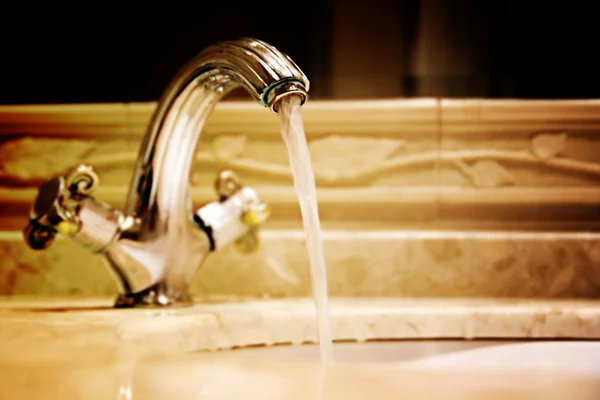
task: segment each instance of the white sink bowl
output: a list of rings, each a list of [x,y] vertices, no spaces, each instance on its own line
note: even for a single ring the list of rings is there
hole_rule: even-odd
[[[420,341],[390,341],[355,343],[339,343],[334,346],[336,362],[324,367],[319,365],[318,346],[310,345],[262,347],[204,353],[193,353],[169,362],[145,363],[137,372],[133,392],[144,398],[153,399],[171,398],[175,392],[180,398],[257,399],[317,400],[332,399],[434,399],[457,400],[473,399],[490,400],[502,399],[521,400],[597,400],[600,392],[600,343],[577,341],[533,341],[529,342],[453,341],[424,340]]]
[[[502,341],[480,340],[417,340],[413,341],[378,341],[359,343],[336,343],[334,347],[335,361],[345,363],[394,364],[422,370],[448,370],[459,369],[463,371],[514,372],[519,370],[551,372],[600,377],[600,341]],[[240,355],[265,359],[319,361],[319,348],[315,345],[290,346],[261,347],[237,350]]]

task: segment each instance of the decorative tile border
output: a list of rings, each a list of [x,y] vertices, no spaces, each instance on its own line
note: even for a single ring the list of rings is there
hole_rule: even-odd
[[[600,112],[600,101],[516,101],[420,99],[416,100],[308,102],[303,110],[319,191],[322,217],[325,225],[340,228],[368,226],[392,229],[404,228],[507,229],[594,229],[600,226]],[[87,162],[97,167],[103,181],[97,196],[119,208],[123,203],[142,135],[155,104],[132,104],[4,106],[0,110],[0,229],[19,228],[40,182],[78,162]],[[196,161],[194,200],[198,205],[215,199],[211,184],[218,169],[233,168],[247,184],[255,186],[274,209],[273,219],[277,227],[298,227],[299,215],[283,142],[279,137],[277,118],[257,104],[245,102],[224,102],[217,107],[203,135]]]

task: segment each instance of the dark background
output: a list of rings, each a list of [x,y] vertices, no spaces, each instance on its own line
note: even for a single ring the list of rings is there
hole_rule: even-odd
[[[197,3],[149,2],[136,8],[125,4],[82,3],[42,10],[31,5],[19,10],[3,10],[0,32],[3,39],[0,73],[0,104],[116,102],[156,101],[177,70],[203,48],[218,41],[246,36],[259,38],[277,47],[292,57],[312,81],[311,98],[328,99],[430,96],[437,97],[546,98],[600,98],[599,24],[594,2],[574,1],[556,3],[522,0],[402,0],[284,2],[229,0]],[[428,67],[416,67],[417,54],[427,54]]]

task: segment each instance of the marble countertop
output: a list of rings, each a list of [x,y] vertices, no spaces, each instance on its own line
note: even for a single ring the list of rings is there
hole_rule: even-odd
[[[101,364],[112,363],[147,355],[175,354],[189,351],[220,350],[247,346],[316,342],[317,336],[314,307],[311,299],[249,300],[217,299],[185,308],[112,310],[110,298],[56,298],[52,299],[7,297],[0,301],[0,362],[56,364],[57,360],[68,364],[81,362]],[[600,301],[463,299],[333,298],[330,304],[334,340],[357,341],[384,339],[467,338],[569,338],[600,339]]]
[[[216,299],[186,308],[114,310],[110,298],[34,298],[13,297],[0,300],[0,386],[6,398],[91,399],[99,398],[250,399],[389,399],[529,399],[597,399],[600,394],[600,382],[596,379],[537,371],[495,374],[464,371],[419,371],[383,364],[336,364],[323,367],[315,362],[247,358],[234,351],[204,351],[259,345],[312,342],[316,339],[314,308],[311,299],[251,300]],[[331,300],[332,329],[336,340],[355,340],[421,338],[600,338],[600,301],[574,301],[364,298]]]

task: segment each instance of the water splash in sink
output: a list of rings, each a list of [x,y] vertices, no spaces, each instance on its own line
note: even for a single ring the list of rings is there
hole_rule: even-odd
[[[329,313],[327,276],[316,194],[316,189],[313,168],[305,135],[302,115],[300,110],[301,102],[300,98],[296,96],[288,96],[281,100],[279,112],[281,119],[281,133],[287,146],[294,183],[300,204],[306,239],[306,244],[309,258],[312,280],[312,288],[316,309],[321,361],[325,364],[333,361],[332,337]]]

